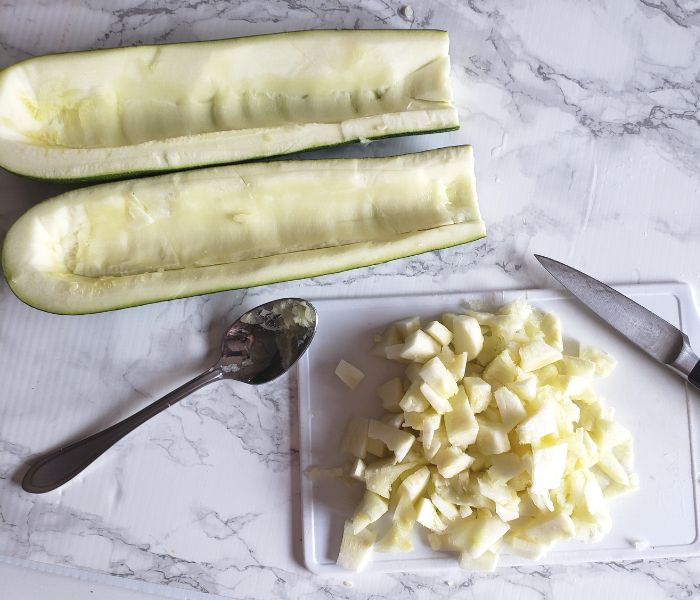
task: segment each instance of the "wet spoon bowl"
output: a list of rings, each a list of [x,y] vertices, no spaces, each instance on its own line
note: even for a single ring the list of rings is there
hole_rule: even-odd
[[[43,493],[56,489],[76,476],[108,449],[137,427],[195,391],[213,382],[223,379],[231,379],[252,385],[267,383],[281,376],[304,354],[312,340],[316,329],[317,315],[313,306],[306,300],[295,298],[285,298],[263,304],[245,313],[227,329],[222,342],[221,356],[214,366],[143,409],[118,423],[89,437],[54,451],[42,457],[29,468],[22,481],[22,486],[25,491],[33,493]]]

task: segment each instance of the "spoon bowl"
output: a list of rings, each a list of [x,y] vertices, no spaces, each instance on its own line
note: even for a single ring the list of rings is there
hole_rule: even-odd
[[[43,493],[56,489],[76,476],[108,449],[137,427],[198,389],[220,379],[232,379],[253,385],[261,384],[274,380],[286,372],[307,350],[316,330],[317,316],[315,309],[309,302],[296,298],[285,298],[263,304],[248,311],[229,327],[223,338],[221,356],[214,366],[165,396],[120,422],[87,438],[47,454],[31,466],[24,476],[22,486],[24,490],[33,493]]]
[[[316,311],[311,304],[304,300],[295,298],[286,298],[263,304],[247,312],[229,327],[223,339],[221,357],[216,366],[221,369],[224,378],[233,379],[254,385],[265,383],[273,380],[285,373],[305,352],[312,340],[315,332],[317,319]]]

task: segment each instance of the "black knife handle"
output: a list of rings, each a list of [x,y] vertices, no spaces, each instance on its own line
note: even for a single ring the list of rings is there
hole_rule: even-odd
[[[691,384],[700,390],[700,361],[698,361],[694,367],[688,375],[688,379]]]

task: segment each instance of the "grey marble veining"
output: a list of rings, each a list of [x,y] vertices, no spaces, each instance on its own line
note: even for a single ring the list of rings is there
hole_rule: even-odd
[[[210,363],[225,326],[247,308],[281,295],[336,296],[533,287],[550,284],[531,256],[534,251],[557,257],[611,282],[677,280],[700,283],[700,131],[699,108],[700,4],[657,0],[517,2],[367,0],[355,3],[303,0],[127,2],[6,2],[0,4],[0,67],[42,53],[147,43],[184,41],[309,28],[444,28],[450,32],[453,82],[462,125],[459,132],[390,140],[311,153],[310,157],[380,155],[467,142],[475,146],[479,195],[489,237],[472,244],[340,274],[78,318],[48,316],[18,303],[3,280],[0,296],[0,554],[230,597],[454,598],[504,595],[520,598],[628,596],[683,599],[700,595],[700,558],[552,567],[502,569],[492,574],[443,573],[395,574],[326,579],[313,576],[300,565],[297,429],[294,376],[258,389],[225,383],[202,390],[125,439],[93,469],[64,489],[34,498],[21,492],[15,478],[20,465],[36,454],[99,429],[145,405]],[[27,206],[66,188],[27,181],[4,172],[0,174],[0,238]],[[36,359],[45,365],[39,370],[27,366]],[[51,343],[36,344],[41,335]]]

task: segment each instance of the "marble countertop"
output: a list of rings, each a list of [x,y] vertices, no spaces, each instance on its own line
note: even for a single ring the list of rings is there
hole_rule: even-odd
[[[700,558],[502,569],[486,575],[458,571],[320,578],[303,569],[300,554],[298,441],[294,375],[258,389],[224,384],[202,390],[125,439],[89,472],[61,490],[37,497],[22,493],[15,474],[28,457],[64,442],[67,430],[75,437],[98,430],[171,390],[208,363],[225,325],[246,308],[281,295],[320,297],[438,291],[517,289],[550,285],[531,255],[536,252],[555,257],[614,284],[678,280],[700,285],[700,89],[697,58],[700,54],[700,6],[696,1],[640,0],[517,2],[439,0],[410,2],[412,13],[393,0],[314,0],[123,2],[46,2],[6,1],[0,4],[0,67],[43,53],[157,42],[171,42],[310,28],[442,28],[450,31],[453,80],[462,126],[458,132],[385,141],[314,153],[310,156],[381,155],[458,143],[474,144],[480,202],[489,237],[472,244],[340,274],[84,317],[56,317],[28,308],[14,298],[3,279],[0,288],[0,557],[2,598],[38,597],[50,590],[52,598],[127,598],[153,593],[184,599],[212,593],[231,598],[388,596],[397,600],[429,597],[606,598],[689,598],[700,594]],[[0,236],[29,205],[65,188],[29,181],[1,172]]]

